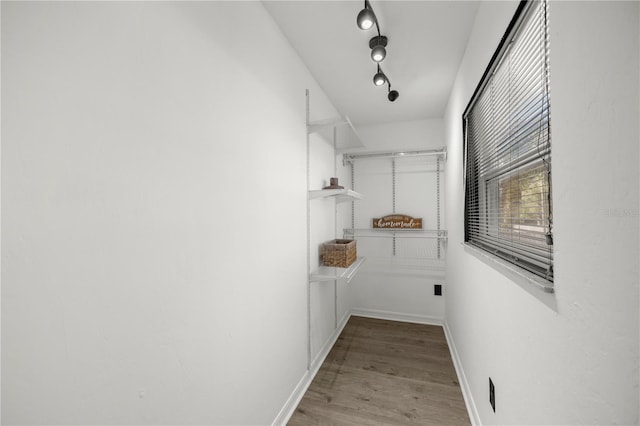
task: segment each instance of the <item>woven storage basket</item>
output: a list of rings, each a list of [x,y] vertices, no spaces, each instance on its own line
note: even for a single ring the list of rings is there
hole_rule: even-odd
[[[356,261],[357,255],[356,244],[356,240],[340,239],[336,239],[324,243],[322,247],[322,259],[325,266],[346,268]]]

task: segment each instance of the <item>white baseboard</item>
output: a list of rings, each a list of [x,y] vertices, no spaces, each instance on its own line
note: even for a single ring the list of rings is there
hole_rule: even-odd
[[[328,338],[323,347],[322,347],[313,361],[311,362],[310,371],[314,378],[319,369],[337,340],[342,331],[351,315],[349,311],[346,311],[342,319],[338,323],[332,335]]]
[[[445,335],[460,385],[465,403],[471,422],[473,426],[480,426],[482,425],[477,408],[472,395],[469,384],[468,382],[452,336],[448,327],[448,325],[445,320],[443,327]]]
[[[406,322],[443,326],[443,319],[441,318],[423,315],[401,313],[389,311],[375,310],[363,308],[351,308],[351,315],[356,316],[360,316],[372,318]]]
[[[286,424],[301,400],[312,381],[313,378],[308,370],[307,370],[290,395],[286,402],[272,423],[272,426],[286,425]]]
[[[313,361],[311,363],[310,369],[305,372],[303,376],[290,395],[285,404],[272,423],[272,426],[286,425],[290,418],[293,414],[327,356],[337,340],[351,315],[350,312],[346,312],[334,331]]]

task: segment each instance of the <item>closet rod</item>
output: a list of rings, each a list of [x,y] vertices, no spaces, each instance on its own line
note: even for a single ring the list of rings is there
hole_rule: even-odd
[[[406,151],[377,152],[363,153],[349,153],[343,154],[343,165],[352,164],[356,159],[375,158],[394,158],[409,157],[432,156],[441,156],[446,159],[446,147],[428,150]]]

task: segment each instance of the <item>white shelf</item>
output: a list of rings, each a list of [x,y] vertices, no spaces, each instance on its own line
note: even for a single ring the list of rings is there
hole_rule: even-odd
[[[446,279],[446,261],[443,259],[432,259],[385,256],[377,257],[368,256],[368,261],[367,266],[360,274],[379,276],[390,276],[395,277],[400,276],[424,279],[430,279],[439,280],[444,282]]]
[[[309,199],[327,198],[331,197],[335,198],[337,202],[341,202],[357,200],[362,199],[363,195],[359,193],[349,189],[324,189],[320,190],[309,190]]]
[[[406,229],[373,228],[372,228],[344,228],[344,235],[360,238],[411,238],[434,239],[447,240],[447,230]]]
[[[327,142],[333,144],[334,140],[334,136],[333,132],[335,127],[336,135],[335,141],[337,150],[343,150],[353,148],[363,147],[364,145],[354,127],[348,117],[337,117],[308,123],[307,128],[309,134],[317,134]]]
[[[396,159],[400,158],[419,157],[427,158],[430,157],[446,160],[447,154],[446,146],[434,149],[410,151],[385,151],[361,153],[347,153],[343,154],[343,165],[352,164],[357,160],[362,159],[381,158]]]
[[[310,274],[309,281],[312,282],[318,282],[331,281],[345,279],[350,282],[365,261],[366,257],[358,257],[354,263],[347,268],[321,266],[315,271]]]

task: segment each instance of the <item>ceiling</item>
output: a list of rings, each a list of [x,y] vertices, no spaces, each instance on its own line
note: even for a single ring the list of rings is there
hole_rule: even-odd
[[[377,66],[370,58],[369,39],[377,34],[375,27],[365,32],[356,26],[356,17],[364,5],[364,1],[264,1],[264,5],[339,112],[349,117],[356,126],[369,124],[442,117],[464,52],[479,3],[475,1],[406,1],[394,0],[380,1],[372,0],[371,4],[379,22],[381,34],[388,37],[387,56],[381,64],[382,69],[389,79],[393,89],[399,91],[400,97],[393,103],[387,100],[387,86],[375,87],[372,81]]]

